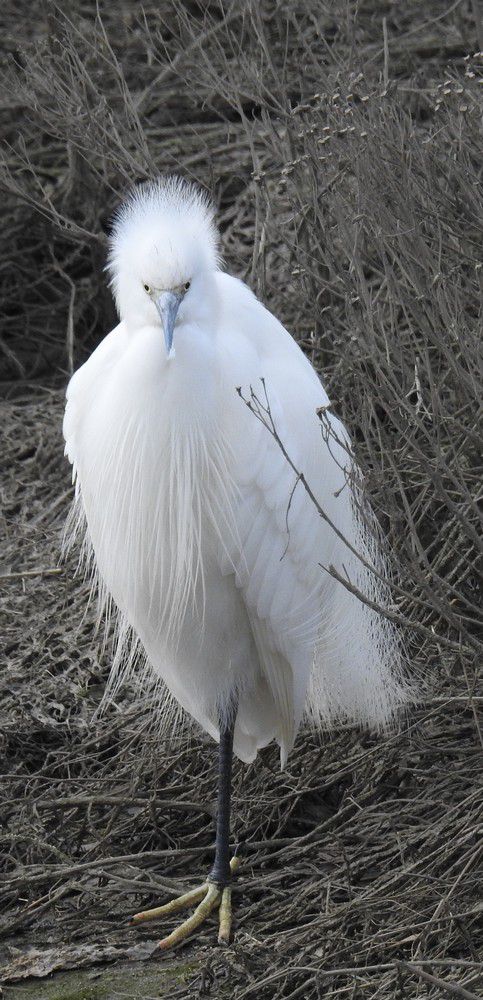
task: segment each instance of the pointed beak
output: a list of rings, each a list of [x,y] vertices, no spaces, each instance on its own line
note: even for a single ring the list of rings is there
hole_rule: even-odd
[[[175,321],[182,298],[182,294],[172,291],[164,291],[155,299],[155,304],[160,317],[164,333],[167,356],[170,357],[172,349]]]

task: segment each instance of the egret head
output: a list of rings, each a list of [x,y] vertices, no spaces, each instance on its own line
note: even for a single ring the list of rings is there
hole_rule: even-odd
[[[218,269],[218,234],[214,219],[214,209],[208,197],[195,185],[177,176],[170,176],[138,186],[128,196],[115,215],[110,240],[110,251],[107,265],[120,318],[125,321],[130,329],[158,325],[163,329],[168,357],[171,353],[175,325],[199,319],[206,299],[205,291],[212,273]]]

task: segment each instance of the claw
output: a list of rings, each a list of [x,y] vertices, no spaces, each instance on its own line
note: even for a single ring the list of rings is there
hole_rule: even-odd
[[[145,911],[141,911],[132,916],[129,921],[132,926],[147,921],[170,915],[194,904],[198,904],[193,914],[185,920],[166,937],[159,942],[158,949],[165,950],[174,946],[184,939],[200,926],[214,909],[219,905],[219,928],[218,943],[227,945],[230,941],[232,921],[231,892],[231,886],[221,888],[216,884],[208,880],[198,887],[185,893],[165,904]],[[230,860],[230,867],[232,874],[236,871],[241,861],[237,856]]]
[[[229,944],[231,935],[232,914],[231,901],[231,887],[225,887],[222,892],[219,914],[219,925],[218,944]]]
[[[203,923],[206,918],[220,901],[221,891],[214,885],[210,885],[207,890],[204,898],[197,907],[194,913],[181,924],[170,934],[165,938],[160,941],[158,946],[161,950],[165,950],[175,945],[185,938],[194,930]]]
[[[136,925],[142,922],[156,919],[160,917],[167,916],[202,900],[206,894],[208,889],[208,883],[205,883],[195,889],[191,890],[180,896],[175,898],[166,904],[144,911],[139,912],[133,915],[129,921],[131,925]]]

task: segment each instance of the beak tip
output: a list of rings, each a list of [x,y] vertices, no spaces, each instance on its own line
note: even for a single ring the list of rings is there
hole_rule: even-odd
[[[178,310],[182,296],[172,291],[168,291],[161,294],[157,299],[155,303],[160,318],[164,333],[167,358],[169,359],[175,356],[173,346],[174,329]]]

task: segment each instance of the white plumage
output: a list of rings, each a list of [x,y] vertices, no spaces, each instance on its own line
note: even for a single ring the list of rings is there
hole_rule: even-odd
[[[276,430],[296,468],[303,474],[324,511],[362,558],[384,576],[385,561],[357,511],[344,427],[334,415],[326,414],[334,436],[325,441],[316,409],[330,404],[316,372],[290,335],[242,282],[220,271],[212,206],[197,188],[175,177],[140,187],[122,207],[114,223],[109,269],[121,321],[75,374],[68,387],[64,429],[67,454],[75,469],[77,514],[84,514],[99,581],[118,609],[121,636],[138,636],[150,665],[182,707],[217,739],[220,713],[239,700],[233,750],[244,761],[254,760],[258,749],[276,738],[286,761],[304,713],[324,727],[342,719],[380,727],[389,721],[406,696],[397,637],[391,623],[351,594],[323,568],[331,564],[374,602],[387,603],[387,586],[370,572],[319,514],[272,435],[250,411],[236,390],[264,397],[264,384]],[[175,288],[177,308],[172,347],[164,340],[159,311],[161,299]],[[118,654],[113,669],[117,678],[122,658]]]

